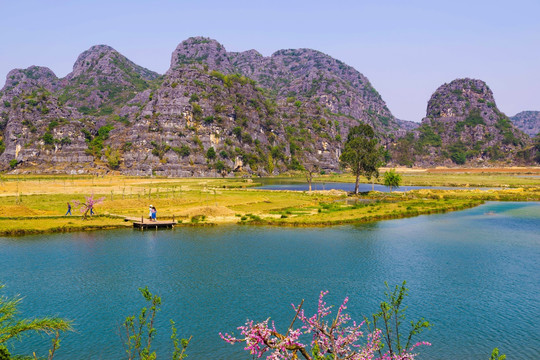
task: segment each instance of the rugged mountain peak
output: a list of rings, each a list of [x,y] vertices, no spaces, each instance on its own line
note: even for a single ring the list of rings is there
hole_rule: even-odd
[[[516,127],[525,133],[532,137],[533,137],[540,133],[540,111],[523,111],[510,118],[510,119]]]
[[[199,63],[205,62],[211,69],[220,71],[226,73],[232,72],[232,67],[225,47],[214,39],[203,37],[192,37],[180,43],[172,53],[170,70],[186,64]]]
[[[94,76],[100,78],[111,78],[118,80],[128,74],[132,73],[137,74],[143,79],[148,81],[157,78],[159,74],[142,67],[135,64],[110,46],[106,45],[95,45],[90,48],[79,55],[73,67],[73,71],[67,75],[66,79],[71,80],[81,76]]]
[[[22,92],[39,87],[45,88],[46,90],[51,91],[55,90],[58,85],[58,79],[52,70],[46,67],[36,66],[31,66],[25,69],[14,69],[9,72],[6,77],[6,82],[2,90],[5,93],[13,93],[13,94]]]
[[[484,81],[475,79],[463,78],[465,79],[457,79],[447,84],[440,86],[432,95],[428,103],[426,117],[438,118],[468,116],[469,112],[474,109],[482,109],[490,113],[497,111],[493,93]]]
[[[498,110],[492,92],[484,81],[466,78],[455,80],[438,88],[431,97],[428,103],[426,116],[419,127],[398,142],[395,148],[397,162],[406,165],[418,164],[423,166],[465,164],[485,166],[495,162],[516,163],[528,162],[521,152],[527,144],[528,138],[516,128],[512,124],[506,115]]]
[[[66,104],[80,109],[86,115],[99,112],[104,113],[110,113],[117,107],[132,99],[136,94],[150,88],[152,80],[159,78],[159,74],[137,65],[108,45],[96,45],[85,51],[79,56],[73,67],[73,71],[62,80],[63,91],[60,98]]]

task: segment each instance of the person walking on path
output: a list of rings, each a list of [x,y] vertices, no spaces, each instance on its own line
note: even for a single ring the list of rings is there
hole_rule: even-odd
[[[65,215],[63,216],[65,216],[69,215],[67,214],[72,215],[71,210],[71,205],[68,201],[67,204],[67,211]]]
[[[155,207],[152,207],[151,214],[152,221],[154,221],[154,222],[158,220],[156,220],[157,216],[157,211]]]

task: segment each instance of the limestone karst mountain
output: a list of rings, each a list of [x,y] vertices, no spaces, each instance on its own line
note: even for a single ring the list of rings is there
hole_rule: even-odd
[[[429,101],[427,117],[419,128],[416,123],[396,119],[366,77],[351,67],[318,51],[308,49],[280,50],[266,58],[254,50],[242,52],[227,52],[223,45],[212,39],[196,37],[184,41],[172,52],[170,69],[163,76],[135,64],[106,44],[93,46],[78,57],[70,74],[60,79],[48,68],[35,66],[11,71],[0,93],[0,169],[18,172],[54,173],[100,173],[112,171],[133,175],[196,176],[232,176],[236,173],[264,175],[275,174],[313,164],[325,171],[339,171],[339,156],[349,128],[360,123],[371,124],[383,144],[387,145],[395,163],[430,165],[441,164],[484,164],[488,161],[520,161],[518,155],[528,140],[496,107],[491,91],[479,80],[462,79],[442,86]]]
[[[214,40],[197,37],[182,42],[173,53],[170,69],[162,76],[135,64],[110,47],[103,45],[93,46],[79,56],[70,74],[60,80],[48,68],[34,67],[10,72],[0,95],[0,130],[2,138],[0,161],[4,169],[10,167],[18,171],[83,173],[116,170],[126,174],[154,174],[176,176],[231,175],[235,170],[264,175],[300,168],[303,163],[315,163],[324,170],[337,170],[342,141],[351,126],[364,122],[372,124],[383,140],[388,140],[403,132],[379,95],[363,75],[341,62],[319,52],[307,49],[278,51],[270,57],[265,58],[253,50],[240,53],[227,52],[223,46]]]
[[[530,142],[529,138],[514,126],[507,116],[497,108],[493,94],[485,82],[480,80],[464,78],[455,80],[438,88],[433,94],[428,102],[426,116],[419,127],[393,145],[392,151],[396,162],[405,165],[417,165],[426,166],[445,165],[452,166],[465,164],[475,166],[489,165],[496,161],[500,164],[526,163],[532,161],[527,154],[522,152]]]
[[[509,118],[515,126],[522,131],[532,137],[534,137],[540,133],[540,111],[523,111]]]

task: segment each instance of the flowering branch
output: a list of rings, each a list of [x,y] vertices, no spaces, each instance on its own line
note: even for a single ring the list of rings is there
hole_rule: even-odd
[[[351,315],[344,313],[347,308],[348,297],[337,310],[335,318],[326,320],[332,314],[331,307],[324,302],[324,296],[329,292],[325,291],[320,293],[317,312],[312,317],[307,317],[302,309],[303,301],[297,306],[291,305],[296,313],[285,335],[281,334],[276,330],[274,322],[270,322],[270,318],[260,323],[255,323],[251,320],[247,320],[245,325],[238,327],[242,338],[237,338],[227,333],[218,335],[225,341],[231,344],[246,342],[244,349],[259,358],[267,355],[268,360],[297,359],[300,353],[306,360],[412,360],[417,356],[411,352],[419,345],[429,345],[429,343],[421,342],[414,345],[409,349],[404,349],[398,353],[391,351],[382,354],[381,350],[383,346],[381,330],[376,328],[365,336],[361,329],[365,324],[365,320],[358,324],[353,321],[351,325]],[[300,337],[306,334],[312,334],[311,348],[308,352],[308,346],[300,341]],[[302,322],[302,326],[298,328],[292,328],[297,318]],[[377,352],[380,356],[376,357]]]

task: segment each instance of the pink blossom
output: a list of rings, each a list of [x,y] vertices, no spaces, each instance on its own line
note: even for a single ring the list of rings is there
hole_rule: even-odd
[[[328,292],[322,291],[319,297],[317,313],[310,317],[306,316],[301,304],[297,306],[291,304],[296,313],[295,317],[302,322],[301,326],[295,329],[291,326],[284,335],[277,332],[273,321],[270,326],[270,318],[262,322],[255,323],[251,320],[247,320],[244,326],[238,327],[242,338],[237,338],[228,334],[219,334],[222,339],[231,344],[242,342],[246,343],[245,350],[259,358],[266,355],[266,359],[272,360],[291,359],[298,359],[300,354],[307,360],[313,359],[312,354],[319,358],[331,355],[332,359],[369,360],[414,360],[416,354],[411,352],[419,345],[431,345],[426,342],[420,342],[412,346],[409,350],[405,350],[399,355],[387,353],[377,356],[382,346],[382,331],[377,329],[364,335],[361,329],[365,324],[363,320],[359,325],[354,321],[350,324],[350,315],[344,312],[347,308],[348,298],[345,299],[337,311],[335,317],[329,318],[332,313],[331,308],[324,301],[324,297]],[[311,349],[298,340],[302,334],[312,334]]]

